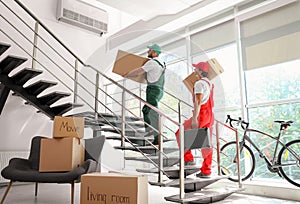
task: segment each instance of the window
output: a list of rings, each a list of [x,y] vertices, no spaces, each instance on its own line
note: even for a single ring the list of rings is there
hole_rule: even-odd
[[[300,65],[300,60],[296,60],[288,62],[253,70],[246,71],[246,80],[247,92],[248,104],[252,104],[266,102],[276,101],[286,99],[295,99],[300,98],[300,69],[298,68]]]

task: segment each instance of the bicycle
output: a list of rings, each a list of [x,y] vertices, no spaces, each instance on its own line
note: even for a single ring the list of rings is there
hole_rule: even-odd
[[[279,133],[277,137],[266,133],[259,130],[249,128],[249,123],[241,119],[232,119],[229,114],[227,117],[226,123],[229,122],[230,126],[233,128],[240,126],[244,131],[242,139],[239,141],[240,161],[240,179],[243,181],[247,180],[254,173],[255,167],[256,162],[254,154],[252,150],[248,145],[248,143],[259,153],[260,158],[264,159],[266,163],[269,170],[273,173],[278,173],[282,177],[295,186],[300,187],[300,139],[292,140],[285,144],[281,139],[283,135],[283,131],[287,129],[294,121],[289,121],[277,120],[273,122],[280,124],[280,128]],[[229,180],[237,182],[238,180],[238,174],[236,148],[236,141],[231,141],[222,146],[220,150],[221,154],[221,172],[225,175],[229,175]],[[247,134],[252,132],[258,133],[261,135],[266,136],[274,140],[276,140],[274,152],[270,160],[266,155],[255,143]],[[278,154],[277,153],[279,147],[279,143],[282,147]],[[236,125],[232,124],[235,123]]]

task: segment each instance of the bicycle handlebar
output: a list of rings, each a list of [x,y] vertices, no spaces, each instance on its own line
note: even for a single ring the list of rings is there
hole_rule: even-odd
[[[238,126],[240,125],[243,130],[247,129],[249,125],[249,123],[241,119],[243,118],[239,117],[238,119],[234,119],[229,116],[231,115],[227,115],[226,123],[230,122],[229,123],[232,128],[234,128],[234,124],[233,126],[232,122],[237,122],[236,125]]]

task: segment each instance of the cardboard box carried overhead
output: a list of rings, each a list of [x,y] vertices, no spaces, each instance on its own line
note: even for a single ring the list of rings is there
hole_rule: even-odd
[[[222,67],[215,58],[213,58],[209,60],[206,62],[210,65],[211,69],[209,70],[207,78],[211,80],[217,76],[218,75],[224,72],[224,69]]]
[[[112,72],[113,72],[120,75],[124,77],[126,74],[135,69],[142,67],[149,59],[147,58],[136,55],[120,50],[118,50],[118,51],[113,68]],[[139,77],[131,77],[130,79],[140,83],[147,83],[145,77],[145,75],[143,75]]]
[[[138,176],[132,175],[128,175],[113,173],[92,173],[90,174],[86,174],[81,176],[81,184],[80,191],[81,189],[80,200],[80,204],[114,204],[119,203],[142,204],[148,204],[148,181],[147,176],[140,175]]]
[[[224,72],[224,70],[215,58],[208,60],[207,62],[210,66],[211,67],[208,73],[208,74],[207,78],[211,80],[220,74]],[[196,72],[192,72],[191,74],[186,77],[183,81],[183,82],[191,93],[193,93],[194,83],[200,79],[195,73]]]
[[[84,136],[84,118],[78,117],[71,117],[55,116],[54,120],[53,129],[53,138],[72,137],[83,138]]]
[[[85,151],[84,140],[78,138],[70,137],[65,138],[43,138],[41,141],[40,151],[40,155],[39,172],[53,172],[70,171],[75,168],[81,165],[84,161]]]

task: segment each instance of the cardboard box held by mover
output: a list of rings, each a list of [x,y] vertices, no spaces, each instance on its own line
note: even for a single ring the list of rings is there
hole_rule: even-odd
[[[81,176],[81,185],[80,204],[114,204],[119,203],[142,204],[148,204],[148,180],[146,176],[138,175],[140,176],[132,175],[127,175],[112,173],[94,173],[90,174],[86,174]]]
[[[215,58],[208,60],[207,62],[210,66],[211,67],[208,73],[208,74],[207,78],[211,80],[217,76],[218,75],[224,72],[224,70]],[[183,80],[183,82],[191,93],[193,92],[193,90],[195,82],[199,80],[199,77],[194,73],[196,72],[193,72]]]
[[[137,68],[139,68],[143,66],[149,59],[120,50],[118,50],[118,51],[113,68],[112,72],[113,72],[120,75],[124,77],[124,75]],[[146,83],[145,76],[146,75],[143,75],[139,77],[134,77],[130,78],[130,79],[140,83]]]
[[[84,138],[84,118],[76,117],[69,117],[55,116],[54,120],[53,131],[53,138],[70,137]]]
[[[79,166],[84,162],[85,150],[84,144],[84,140],[82,139],[71,137],[65,138],[43,138],[41,141],[40,151],[40,155],[39,172],[54,172],[69,171]]]

